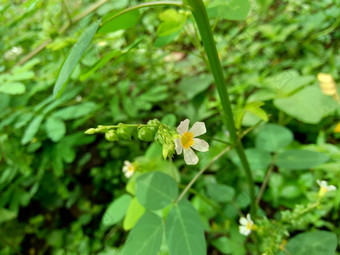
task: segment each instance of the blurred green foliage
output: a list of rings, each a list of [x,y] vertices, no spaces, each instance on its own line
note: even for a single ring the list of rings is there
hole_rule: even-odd
[[[128,21],[122,28],[113,23],[98,30],[78,64],[68,70],[71,76],[62,95],[55,100],[52,93],[60,68],[73,46],[88,27],[100,18],[110,17],[122,9],[144,2],[135,0],[105,1],[73,1],[41,0],[15,1],[3,0],[0,5],[0,52],[0,119],[0,254],[117,254],[125,242],[130,242],[126,230],[130,230],[141,216],[146,218],[132,230],[132,236],[141,236],[144,222],[155,225],[150,231],[178,235],[177,230],[157,225],[161,217],[150,213],[142,215],[147,205],[125,193],[136,194],[131,183],[144,181],[131,179],[129,183],[122,173],[123,161],[128,160],[139,163],[142,173],[161,169],[179,183],[187,184],[199,169],[203,167],[225,147],[215,139],[229,140],[220,115],[222,111],[202,46],[197,37],[197,31],[189,12],[174,8],[158,7],[136,11],[129,16],[121,16],[121,21]],[[271,124],[262,124],[247,135],[243,140],[257,187],[263,182],[269,167],[272,173],[260,204],[262,214],[278,220],[281,209],[293,209],[295,205],[307,203],[317,190],[315,179],[326,179],[336,185],[340,177],[340,159],[339,134],[332,132],[340,117],[340,106],[332,97],[324,95],[318,85],[317,73],[330,73],[339,84],[340,50],[340,0],[252,1],[250,14],[243,22],[225,13],[233,1],[211,0],[205,1],[229,88],[233,106],[240,133],[262,120]],[[209,254],[246,254],[246,250],[254,250],[254,244],[238,233],[238,222],[240,210],[247,214],[249,203],[246,182],[236,155],[233,151],[213,165],[195,185],[190,193],[191,202],[198,212],[206,237]],[[174,128],[185,117],[193,121],[205,121],[210,152],[199,154],[200,160],[197,167],[187,167],[181,159],[166,162],[162,158],[162,149],[156,144],[139,141],[137,130],[131,133],[132,141],[108,142],[101,136],[87,136],[84,131],[99,124],[108,125],[121,122],[132,123],[144,123],[155,118]],[[306,215],[306,224],[292,230],[292,235],[306,231],[293,237],[286,247],[300,254],[307,254],[295,245],[323,237],[331,243],[327,247],[333,251],[334,236],[329,236],[329,230],[339,236],[339,215],[340,191],[335,191],[319,210]],[[195,218],[191,205],[183,202],[177,206]],[[177,210],[170,210],[171,219],[181,218]],[[160,254],[169,254],[163,238]],[[317,228],[324,230],[316,237],[313,231]],[[129,254],[126,247],[122,254]],[[245,2],[242,8],[249,8]]]

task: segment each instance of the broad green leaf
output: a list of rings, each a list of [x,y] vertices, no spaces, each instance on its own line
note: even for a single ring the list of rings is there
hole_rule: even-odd
[[[193,206],[189,202],[185,200],[181,200],[178,204],[173,206],[170,211],[167,217],[166,222],[166,237],[170,255],[203,255],[207,254],[206,248],[206,244],[202,224],[199,216],[197,212]]]
[[[288,184],[283,187],[280,193],[280,196],[287,199],[292,199],[297,197],[301,195],[302,192],[301,191],[300,187],[296,185],[290,185]]]
[[[220,202],[228,202],[232,200],[235,194],[235,190],[231,187],[226,185],[215,183],[211,183],[207,184],[207,194],[213,199]]]
[[[57,80],[54,87],[53,94],[57,97],[59,97],[65,88],[70,77],[73,71],[90,43],[96,32],[100,24],[101,20],[98,21],[89,26],[84,32],[76,44],[72,48],[69,54],[63,64],[59,72]]]
[[[275,124],[265,124],[267,125],[263,126],[257,135],[256,140],[256,147],[263,150],[271,152],[276,152],[284,148],[288,145],[293,141],[293,133],[288,129],[282,126]]]
[[[289,97],[283,98],[278,98],[274,100],[274,103],[277,108],[289,115],[303,122],[310,124],[316,124],[320,122],[322,118],[329,115],[333,113],[337,107],[336,101],[330,97],[323,95],[319,87],[313,86],[308,86]]]
[[[128,230],[132,229],[143,214],[145,212],[145,208],[139,203],[136,197],[134,197],[131,202],[127,211],[125,218],[123,222],[123,226],[124,230]]]
[[[338,241],[336,234],[326,231],[317,230],[313,232],[305,232],[297,235],[289,239],[285,247],[289,254],[300,255],[334,255],[336,251]],[[284,252],[280,252],[280,255],[284,255]]]
[[[158,210],[163,208],[167,206],[171,203],[177,198],[178,194],[178,187],[176,181],[168,175],[157,171],[155,171],[150,173],[146,173],[139,176],[136,181],[136,196],[140,203],[146,208],[150,210]]]
[[[200,74],[202,75],[197,75],[187,78],[183,79],[179,84],[179,89],[186,95],[188,99],[192,99],[193,98],[198,94],[207,89],[213,82],[213,77],[210,75],[204,74]]]
[[[181,30],[184,25],[186,21],[186,15],[182,13],[180,13],[173,9],[169,9],[159,14],[159,18],[163,21],[159,26],[157,30],[157,35],[162,37],[167,36],[168,36]]]
[[[122,220],[125,215],[132,200],[130,195],[124,194],[118,198],[113,201],[107,208],[103,216],[102,220],[102,224],[105,226],[111,226]]]
[[[305,169],[309,169],[315,167],[328,161],[329,157],[326,155],[322,153],[313,151],[298,149],[294,149],[292,150],[288,150],[278,155],[276,161],[276,165],[281,168],[290,170]]]
[[[232,252],[232,242],[228,237],[224,236],[223,236],[216,239],[212,240],[211,244],[221,252],[224,254],[231,254]]]
[[[215,17],[219,17],[230,20],[242,20],[246,18],[250,10],[250,5],[249,0],[216,0],[212,2],[207,11],[210,18]]]
[[[46,131],[48,136],[52,141],[57,142],[61,140],[64,136],[66,132],[66,128],[65,124],[61,119],[50,116],[46,121],[45,128],[46,126]]]
[[[85,102],[83,103],[63,108],[57,111],[53,114],[53,117],[58,118],[65,120],[76,119],[82,117],[91,113],[99,106],[96,103],[92,102]]]
[[[157,255],[161,245],[163,234],[163,228],[164,228],[162,219],[158,216],[152,213],[146,212],[139,220],[129,234],[126,242],[120,255]]]
[[[275,75],[268,77],[263,82],[266,88],[269,88],[276,93],[276,97],[286,97],[314,81],[315,81],[315,77],[311,75],[309,76],[301,76],[296,70],[292,69],[284,71],[275,74]]]
[[[118,14],[121,11],[115,11],[104,16],[103,19],[103,26],[99,29],[98,33],[107,33],[114,32],[119,30],[131,28],[131,27],[135,26],[139,18],[140,14],[138,10],[133,10],[118,16],[107,22],[106,21],[110,19],[112,17]]]
[[[162,47],[168,44],[174,40],[180,33],[180,31],[177,32],[167,36],[161,36],[157,37],[154,43],[154,46],[157,47]]]
[[[40,126],[42,122],[44,117],[42,115],[38,115],[33,119],[27,127],[23,136],[21,140],[21,144],[25,145],[26,144],[30,141],[31,141],[38,131]]]
[[[17,213],[4,208],[0,208],[0,224],[4,222],[12,220],[16,218],[17,217]]]
[[[9,83],[0,84],[0,93],[3,93],[11,95],[17,95],[22,94],[26,91],[26,87],[22,83],[18,82],[7,82]]]

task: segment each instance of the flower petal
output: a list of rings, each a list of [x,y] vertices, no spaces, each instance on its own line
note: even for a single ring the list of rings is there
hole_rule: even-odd
[[[180,155],[182,152],[183,147],[181,143],[181,139],[179,138],[177,139],[175,139],[175,148],[178,155]]]
[[[326,181],[322,180],[317,180],[317,184],[318,183],[320,187],[324,187],[327,188],[328,184]]]
[[[194,137],[194,142],[191,147],[196,150],[203,152],[205,152],[209,150],[209,144],[205,141],[201,139],[195,138]]]
[[[248,222],[248,221],[245,217],[241,217],[239,220],[239,223],[242,225],[246,226]]]
[[[244,226],[239,226],[239,230],[240,234],[247,236],[251,233],[251,230],[248,229]]]
[[[128,166],[125,165],[122,170],[124,173],[129,171],[129,170]]]
[[[182,121],[181,122],[177,128],[177,132],[182,136],[184,133],[188,131],[190,121],[188,120],[190,119],[184,119],[186,120]]]
[[[135,172],[131,171],[128,171],[124,173],[126,178],[130,178],[133,174]]]
[[[336,186],[332,185],[329,185],[328,187],[328,191],[332,191],[336,190]]]
[[[200,136],[201,135],[205,133],[206,133],[206,127],[204,122],[195,122],[194,124],[189,131],[190,133],[191,131],[194,135],[194,137]]]
[[[199,159],[198,158],[194,152],[191,148],[187,149],[184,149],[184,159],[186,163],[186,164],[191,165],[195,165],[197,164]]]
[[[246,217],[248,221],[249,222],[253,222],[251,219],[251,215],[248,213],[246,216]]]

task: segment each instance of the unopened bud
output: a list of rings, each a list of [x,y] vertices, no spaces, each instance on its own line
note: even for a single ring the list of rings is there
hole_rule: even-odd
[[[117,134],[114,130],[110,130],[106,132],[105,135],[105,139],[112,142],[120,140],[119,139]]]
[[[87,130],[83,133],[90,135],[95,134],[96,133],[96,129],[95,128],[91,128]]]
[[[117,129],[117,134],[119,138],[126,140],[131,140],[131,132],[129,127],[127,127],[120,123],[121,124],[118,124],[119,127]]]
[[[149,127],[144,126],[144,127],[139,128],[138,131],[138,137],[140,140],[150,142],[154,140],[155,132]]]

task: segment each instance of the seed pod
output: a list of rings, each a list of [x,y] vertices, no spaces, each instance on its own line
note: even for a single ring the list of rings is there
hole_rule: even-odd
[[[117,134],[114,130],[110,130],[106,132],[105,135],[105,139],[112,142],[120,140],[119,139],[119,138]]]

